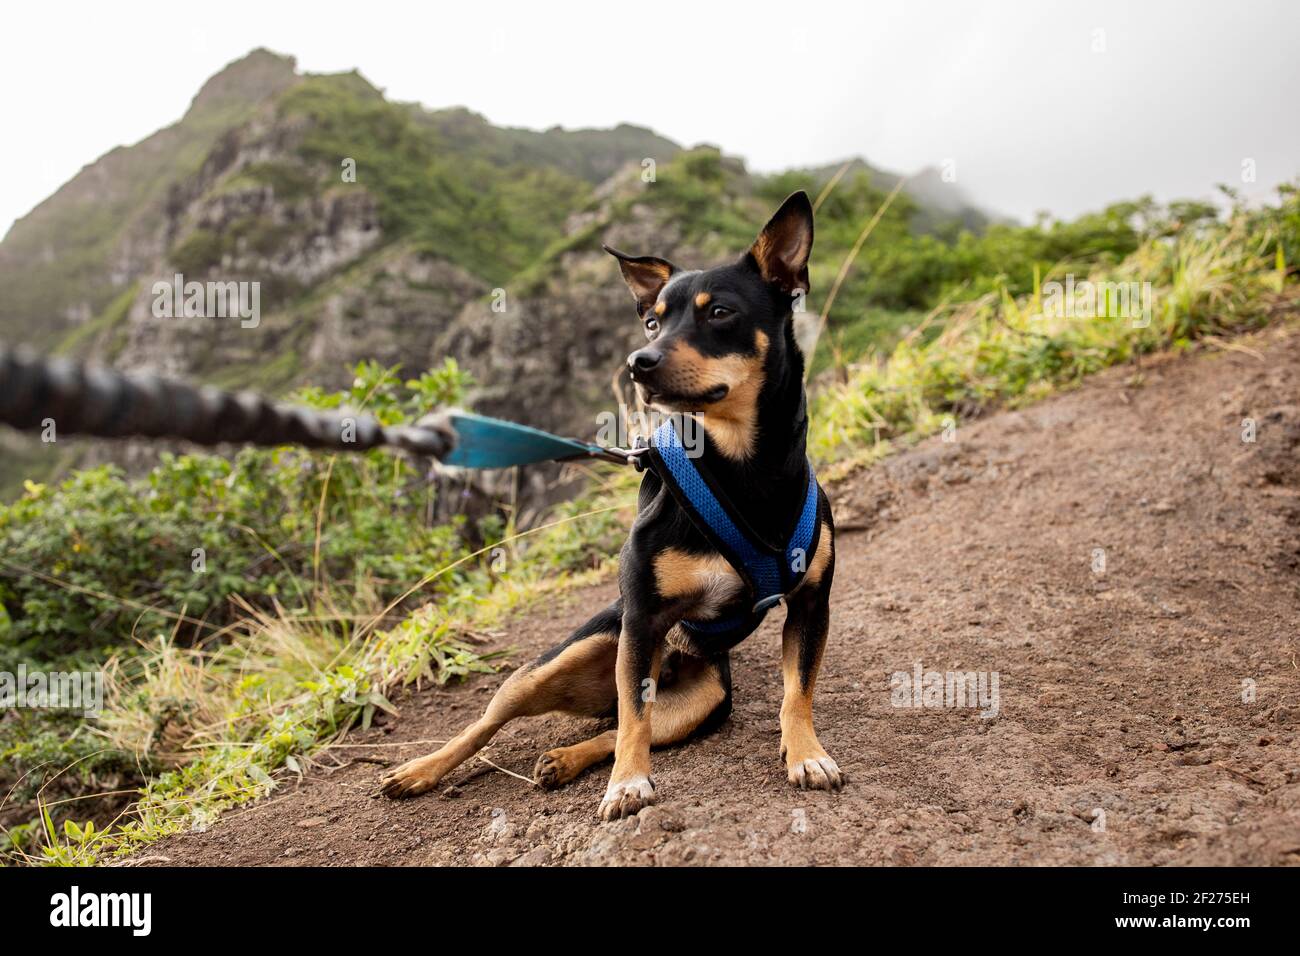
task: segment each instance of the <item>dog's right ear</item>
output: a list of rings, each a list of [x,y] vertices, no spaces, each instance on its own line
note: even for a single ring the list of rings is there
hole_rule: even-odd
[[[764,280],[778,287],[787,294],[797,291],[808,292],[810,288],[808,263],[813,243],[813,209],[806,192],[800,190],[789,196],[760,233],[747,255],[757,267]]]
[[[606,245],[602,245],[602,249],[617,259],[624,279],[636,299],[638,315],[644,316],[645,312],[655,304],[659,294],[677,269],[673,264],[663,259],[649,256],[631,257]]]

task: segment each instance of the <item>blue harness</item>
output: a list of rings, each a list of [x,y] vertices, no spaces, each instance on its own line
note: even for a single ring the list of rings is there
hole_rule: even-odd
[[[819,487],[810,462],[807,466],[808,480],[802,506],[790,538],[783,549],[765,543],[755,535],[734,506],[712,486],[683,445],[677,423],[675,415],[654,432],[650,442],[650,457],[658,474],[698,529],[704,534],[748,584],[754,602],[748,612],[714,620],[681,622],[686,629],[719,642],[724,638],[734,644],[756,630],[768,611],[800,586],[816,548],[820,532],[819,509]]]

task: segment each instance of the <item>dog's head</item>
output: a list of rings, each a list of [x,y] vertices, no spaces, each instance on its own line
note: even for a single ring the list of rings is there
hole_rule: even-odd
[[[813,241],[813,213],[807,194],[801,191],[788,197],[744,254],[732,264],[701,271],[682,270],[664,259],[648,256],[632,257],[605,246],[618,260],[624,278],[632,292],[649,343],[627,357],[630,375],[644,401],[665,411],[704,413],[706,420],[753,421],[755,404],[768,375],[790,359],[787,330],[796,296],[809,290],[808,263]]]

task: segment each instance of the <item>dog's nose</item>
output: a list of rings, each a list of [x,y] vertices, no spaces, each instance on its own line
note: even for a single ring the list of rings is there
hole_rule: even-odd
[[[640,373],[647,373],[655,369],[662,363],[664,356],[660,350],[652,347],[648,347],[637,350],[628,357],[628,364],[633,374]]]

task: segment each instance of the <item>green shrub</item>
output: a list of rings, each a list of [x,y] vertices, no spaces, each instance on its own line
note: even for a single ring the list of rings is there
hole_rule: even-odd
[[[424,520],[432,491],[410,461],[378,451],[332,459],[291,448],[241,451],[229,460],[209,455],[165,455],[143,480],[130,480],[110,465],[78,472],[55,488],[32,484],[20,500],[0,509],[0,599],[10,623],[0,640],[24,653],[52,657],[92,649],[105,651],[128,644],[133,633],[173,629],[191,641],[230,622],[234,594],[256,607],[278,603],[305,607],[317,581],[331,585],[345,605],[361,579],[383,600],[397,595],[409,581],[460,553],[456,525],[426,526]],[[300,398],[323,407],[364,406],[387,424],[400,423],[460,395],[465,379],[453,362],[404,385],[392,371],[363,362],[351,392],[329,395],[307,389]]]
[[[175,269],[187,277],[197,277],[205,274],[220,263],[225,250],[225,242],[220,235],[209,230],[200,228],[195,230],[183,241],[171,250],[168,258]]]

